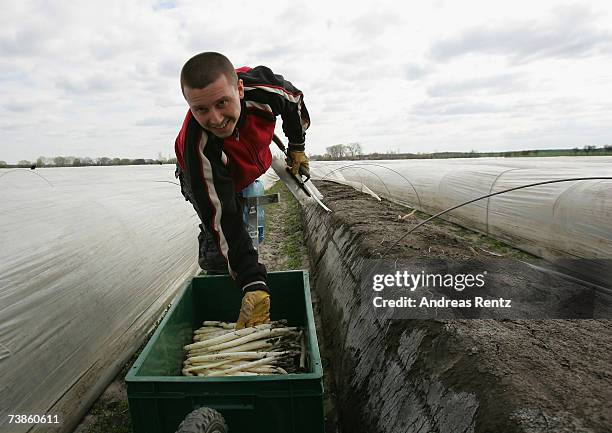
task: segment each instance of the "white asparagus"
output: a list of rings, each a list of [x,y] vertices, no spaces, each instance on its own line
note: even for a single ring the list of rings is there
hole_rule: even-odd
[[[236,366],[241,365],[234,362],[229,362],[231,363],[221,365],[209,366],[197,366],[191,367],[184,369],[184,373],[198,373],[208,371],[220,371],[227,370]],[[252,367],[245,371],[253,372],[263,374],[261,373],[270,374],[288,374],[285,370],[279,367],[271,366],[267,366]]]
[[[225,329],[217,327],[202,327],[194,330],[194,334],[202,334],[227,331],[230,331]]]
[[[216,321],[205,321],[202,327],[193,331],[193,343],[185,346],[186,358],[183,362],[182,374],[186,376],[214,377],[229,376],[244,376],[280,374],[289,374],[286,370],[276,364],[290,366],[294,360],[304,367],[307,355],[306,348],[306,337],[304,331],[299,328],[287,327],[285,321],[269,323],[239,330],[234,329],[234,324]],[[291,371],[298,366],[291,366]]]
[[[222,367],[228,366],[227,369],[234,365],[234,360],[230,359],[212,363],[197,365],[190,365],[189,367],[185,367],[182,371],[193,372],[208,369],[218,369]]]
[[[203,321],[203,327],[221,327],[227,329],[235,329],[236,323],[234,322],[211,321],[210,321]],[[285,327],[287,322],[286,320],[277,320],[279,321],[274,321],[267,323],[276,327]]]
[[[205,355],[188,358],[188,360],[192,363],[199,361],[206,361],[226,359],[239,359],[243,358],[248,359],[259,359],[274,356],[280,354],[286,354],[289,352],[236,352],[232,353],[220,353],[208,355]]]
[[[248,360],[257,359],[261,359],[258,357],[254,357],[250,356],[242,357],[239,356],[235,357],[228,357],[216,354],[214,355],[203,355],[208,358],[202,359],[202,356],[188,358],[184,363],[184,366],[207,365],[224,360],[229,360],[239,361],[244,359]]]
[[[258,367],[254,367],[247,370],[245,371],[252,372],[253,372],[261,374],[280,374],[279,367],[269,366],[262,366]]]
[[[240,337],[259,332],[259,331],[269,329],[271,325],[269,324],[262,324],[255,327],[244,328],[237,331],[233,331],[218,337],[184,346],[184,350],[189,350],[206,347],[217,344],[234,340]]]
[[[236,330],[233,328],[213,327],[205,326],[194,330],[194,334],[208,333],[219,332],[231,332]]]
[[[206,348],[193,350],[188,352],[188,357],[202,355],[206,354],[223,353],[228,353],[246,351],[259,351],[272,348],[275,346],[265,341],[258,340],[238,346],[233,347],[218,351],[212,352]]]
[[[183,364],[184,366],[193,365],[207,365],[222,361],[229,360],[233,362],[238,361],[239,361],[243,358],[237,357],[220,357],[216,359],[208,360],[194,360],[194,358],[199,358],[199,356],[197,357],[191,357],[186,359]],[[251,359],[253,358],[249,358],[247,359]]]
[[[183,366],[192,366],[196,365],[201,366],[208,366],[213,365],[219,363],[233,363],[242,362],[242,358],[235,358],[235,357],[215,359],[213,360],[197,361],[193,361],[194,356],[184,361]],[[252,359],[251,357],[246,359]]]
[[[233,376],[255,376],[259,375],[258,373],[254,373],[248,372],[239,371],[239,372],[234,373]],[[223,376],[223,374],[220,374],[216,375],[199,373],[197,376],[203,377],[207,377],[214,376],[212,377],[219,376]],[[222,372],[219,372],[215,371],[215,372],[220,373]]]
[[[246,352],[239,352],[237,356],[230,356],[235,354],[234,353],[205,355],[191,357],[183,362],[184,367],[199,365],[197,366],[207,365],[228,359],[234,362],[240,362],[267,357],[279,354],[285,354],[296,355],[296,352],[282,351],[267,351],[265,352],[250,352],[246,355],[243,354]],[[251,354],[257,354],[257,356]],[[227,355],[229,356],[222,356]]]
[[[201,334],[195,334],[193,340],[195,342],[209,340],[225,335],[232,331],[225,330],[221,330],[223,331]]]
[[[201,339],[210,339],[215,338],[219,336],[227,334],[227,333],[231,331],[224,330],[219,331],[206,333],[204,333],[194,334],[194,339],[198,338]]]
[[[239,331],[244,331],[248,329],[248,331],[244,332],[240,335],[236,335],[235,332],[230,332],[226,334],[216,336],[212,338],[203,340],[184,346],[184,350],[190,351],[192,350],[199,349],[213,345],[239,338],[243,335],[246,335],[257,332],[257,330],[246,328]]]
[[[220,369],[224,368],[224,364],[221,365],[216,367],[210,367],[210,365],[216,364],[214,363],[206,363],[194,362],[192,363],[188,363],[183,366],[183,368],[187,368],[198,367],[207,368]],[[238,359],[231,359],[231,362],[230,362],[225,365],[232,366],[236,366],[244,362],[250,361],[253,359],[246,359],[240,358]]]
[[[269,329],[257,330],[257,332],[232,340],[220,344],[210,345],[206,345],[210,351],[215,351],[237,346],[253,341],[265,338],[267,339],[273,337],[284,335],[295,331],[297,328],[273,328]],[[252,329],[250,328],[244,328],[247,329]]]
[[[217,365],[221,365],[236,362],[240,362],[240,357],[239,359],[233,358],[227,358],[215,360],[207,361],[196,361],[194,362],[190,360],[193,358],[189,358],[184,361],[183,366],[193,366],[214,367]]]
[[[195,335],[199,335],[218,334],[222,334],[232,332],[232,330],[214,327],[207,328],[205,327],[195,330],[194,333]]]
[[[275,356],[263,358],[255,361],[245,363],[235,367],[229,369],[211,373],[209,376],[217,376],[233,374],[233,373],[250,369],[250,368],[269,364],[278,358],[280,356]]]
[[[221,350],[211,351],[204,349],[196,350],[187,352],[186,357],[187,359],[193,357],[199,356],[220,354],[240,352],[269,352],[292,351],[299,355],[300,353],[300,348],[298,345],[297,347],[288,345],[278,344],[274,345],[260,340],[253,342],[244,344],[244,345],[232,347]]]
[[[226,322],[218,321],[204,321],[202,326],[214,326],[221,327],[227,329],[231,329],[235,328],[235,323]]]

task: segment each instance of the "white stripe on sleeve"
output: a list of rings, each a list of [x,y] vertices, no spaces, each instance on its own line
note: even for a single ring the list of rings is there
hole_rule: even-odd
[[[273,113],[272,108],[267,104],[260,103],[252,101],[246,101],[246,104],[247,108],[254,108],[265,111],[271,113]]]
[[[275,93],[280,95],[291,102],[300,104],[298,103],[301,99],[301,94],[293,95],[281,88],[271,87],[262,85],[260,86],[245,86],[244,89],[245,92],[251,90],[260,89],[271,93]]]
[[[212,168],[210,162],[204,154],[204,150],[207,140],[207,134],[203,132],[199,147],[199,151],[202,163],[202,171],[204,178],[210,201],[213,207],[214,214],[212,224],[213,230],[218,234],[220,243],[220,252],[228,261],[228,266],[229,268],[228,251],[228,245],[221,226],[222,207],[215,188],[212,175]]]

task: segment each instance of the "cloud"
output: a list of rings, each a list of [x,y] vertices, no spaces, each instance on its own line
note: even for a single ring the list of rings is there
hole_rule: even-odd
[[[482,102],[462,102],[440,101],[435,100],[433,101],[427,101],[414,105],[409,113],[418,116],[453,116],[464,115],[491,114],[505,112],[509,109],[508,108],[497,104]]]
[[[32,104],[31,102],[17,101],[13,101],[2,104],[2,107],[9,111],[17,113],[20,113],[28,111],[31,109]]]
[[[428,95],[432,97],[442,97],[462,95],[478,93],[497,94],[509,93],[526,90],[528,86],[520,74],[501,74],[487,77],[466,80],[435,84],[427,88]]]
[[[204,23],[193,22],[186,28],[182,30],[187,36],[184,44],[187,51],[193,55],[201,52],[212,51],[226,53],[239,42],[244,43],[244,39],[241,34],[243,32],[237,32],[230,28],[216,30],[212,28]],[[181,39],[184,38],[180,34]]]
[[[156,127],[170,127],[177,128],[177,119],[170,117],[147,117],[134,123],[135,126]]]
[[[247,56],[254,58],[261,59],[257,62],[263,64],[269,62],[274,61],[278,59],[294,58],[300,50],[296,50],[296,45],[292,43],[277,44],[275,43],[268,47],[264,48],[259,48],[255,50]]]
[[[349,27],[355,35],[364,39],[374,39],[380,36],[392,27],[401,24],[397,14],[387,11],[380,11],[376,12],[363,14],[349,22]]]
[[[394,64],[389,58],[390,53],[385,47],[374,43],[354,49],[343,51],[335,54],[333,58],[333,76],[342,81],[357,84],[361,82],[367,82],[398,78],[397,77],[399,66]]]
[[[107,61],[119,57],[122,53],[126,51],[126,45],[127,41],[124,32],[117,25],[105,27],[101,32],[91,36],[91,41],[88,43],[89,47],[88,53],[95,59],[99,61]]]
[[[328,98],[329,95],[347,94],[356,90],[357,84],[344,78],[343,70],[341,68],[340,70],[336,70],[319,73],[299,83],[304,89],[311,89],[307,94],[305,93],[306,98],[310,99],[315,93],[319,99],[324,98]]]
[[[543,58],[577,58],[612,52],[612,34],[606,30],[600,30],[595,27],[597,15],[584,5],[573,5],[553,9],[552,19],[546,22],[532,20],[524,23],[514,23],[504,28],[484,27],[471,28],[456,36],[435,43],[431,48],[431,56],[439,62],[468,54],[500,55],[509,57],[511,62],[517,64],[524,63]]]
[[[188,59],[178,59],[174,58],[172,59],[168,59],[162,60],[159,64],[157,69],[159,73],[164,77],[169,78],[175,80],[179,80],[181,70],[184,64]]]
[[[19,130],[28,126],[28,125],[21,123],[10,123],[12,124],[0,125],[0,130],[7,131],[15,131]]]
[[[349,112],[352,107],[350,102],[345,100],[346,101],[326,101],[322,107],[321,112],[326,114],[337,113]]]
[[[279,15],[273,20],[279,24],[278,28],[297,28],[304,25],[305,22],[311,23],[320,17],[314,9],[307,3],[301,3],[298,9],[293,5],[280,12]]]
[[[47,45],[44,38],[45,32],[33,27],[27,27],[19,30],[13,34],[3,36],[0,40],[0,56],[5,56],[24,57],[37,55],[44,50]]]
[[[431,66],[414,63],[409,63],[403,66],[404,77],[411,81],[416,81],[421,79],[433,72],[433,68]]]
[[[117,80],[114,80],[110,77],[100,73],[96,73],[84,78],[80,78],[78,76],[63,76],[57,79],[55,83],[57,87],[71,94],[95,94],[112,92],[121,88]]]
[[[383,45],[372,42],[373,43],[361,45],[355,45],[355,48],[346,48],[339,52],[335,53],[334,57],[334,61],[344,66],[348,65],[365,66],[375,69],[372,64],[372,63],[383,59],[388,61],[387,55],[389,51]]]
[[[176,2],[172,1],[164,1],[162,0],[153,5],[153,10],[157,11],[160,10],[165,10],[172,9],[176,8]]]

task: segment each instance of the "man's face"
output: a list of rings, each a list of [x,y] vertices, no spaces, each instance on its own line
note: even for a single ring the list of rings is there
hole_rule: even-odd
[[[226,138],[231,136],[237,124],[241,110],[240,101],[244,96],[244,88],[242,80],[239,79],[237,84],[233,85],[229,83],[225,75],[221,74],[214,82],[202,89],[196,89],[184,86],[183,91],[186,100],[194,117],[203,128],[220,138]]]

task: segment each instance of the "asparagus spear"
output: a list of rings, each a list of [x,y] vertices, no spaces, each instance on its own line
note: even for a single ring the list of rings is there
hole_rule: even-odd
[[[233,375],[287,374],[304,369],[306,356],[306,344],[304,332],[295,327],[286,327],[286,321],[274,322],[236,331],[233,324],[217,321],[205,321],[202,327],[194,331],[194,343],[184,346],[187,352],[186,359],[183,364],[182,374],[189,376],[213,377]]]

